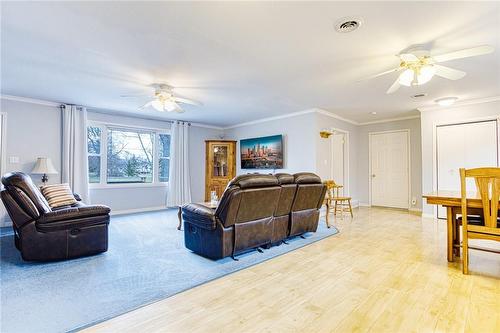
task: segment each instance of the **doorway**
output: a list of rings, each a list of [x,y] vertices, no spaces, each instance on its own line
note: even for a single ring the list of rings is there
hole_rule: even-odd
[[[348,132],[334,129],[333,134],[330,138],[331,146],[331,162],[330,179],[333,179],[337,185],[343,186],[342,190],[338,193],[342,193],[344,195],[349,195],[349,177],[348,173],[349,167],[349,156],[348,141],[349,139]]]
[[[410,185],[410,170],[409,129],[393,131],[369,133],[369,189],[370,205],[387,207],[409,209]]]

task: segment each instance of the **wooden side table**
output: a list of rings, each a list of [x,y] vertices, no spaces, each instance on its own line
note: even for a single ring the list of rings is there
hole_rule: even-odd
[[[182,226],[182,205],[179,205],[178,208],[178,225],[177,230],[181,230]],[[213,204],[209,201],[205,202],[200,202],[196,204],[202,205],[206,207],[214,210],[217,208],[218,204]]]

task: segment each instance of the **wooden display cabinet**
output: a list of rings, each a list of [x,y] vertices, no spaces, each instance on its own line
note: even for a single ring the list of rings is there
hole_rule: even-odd
[[[235,177],[236,173],[236,159],[235,155],[236,151],[236,141],[224,140],[206,140],[206,164],[205,187],[205,201],[210,201],[210,192],[215,190],[219,199],[220,199],[229,181]]]

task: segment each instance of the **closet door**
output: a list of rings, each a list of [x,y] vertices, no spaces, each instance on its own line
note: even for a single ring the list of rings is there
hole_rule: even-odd
[[[493,167],[498,166],[498,148],[497,121],[493,120],[491,121],[475,122],[462,124],[438,126],[436,134],[437,154],[437,190],[445,190],[460,191],[460,181],[459,168]],[[439,206],[438,213],[438,218],[446,218],[446,210]],[[474,191],[475,185],[472,182],[468,184],[468,190]]]

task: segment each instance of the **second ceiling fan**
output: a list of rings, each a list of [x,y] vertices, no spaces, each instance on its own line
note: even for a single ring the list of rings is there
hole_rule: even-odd
[[[420,44],[409,48],[397,55],[400,59],[400,63],[398,67],[366,78],[370,79],[396,72],[402,72],[385,93],[391,94],[398,90],[401,86],[408,86],[421,85],[430,81],[434,75],[451,80],[457,80],[463,78],[466,74],[465,72],[445,66],[439,64],[447,61],[464,58],[488,54],[493,52],[494,48],[488,45],[480,46],[456,51],[434,56],[431,55],[429,50],[424,49]]]

